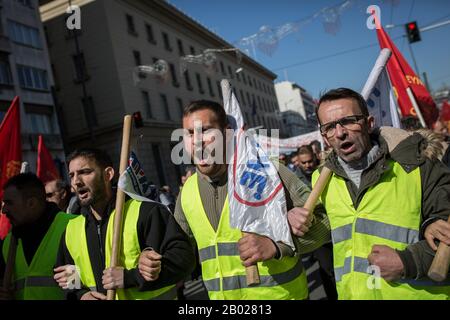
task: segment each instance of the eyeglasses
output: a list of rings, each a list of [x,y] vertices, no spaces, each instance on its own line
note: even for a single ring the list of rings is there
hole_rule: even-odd
[[[351,115],[353,116],[348,116],[340,119],[320,126],[320,132],[328,137],[331,137],[335,135],[336,128],[337,124],[339,124],[343,127],[349,130],[357,130],[360,125],[359,121],[366,118],[366,116],[362,115]]]

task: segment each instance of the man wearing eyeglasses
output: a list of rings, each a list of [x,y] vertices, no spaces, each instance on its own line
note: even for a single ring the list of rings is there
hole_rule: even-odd
[[[449,299],[450,281],[437,285],[425,277],[435,253],[423,238],[423,233],[429,225],[441,219],[447,220],[450,210],[450,172],[440,162],[428,159],[419,152],[425,140],[417,134],[407,135],[402,139],[403,130],[397,130],[394,136],[387,137],[375,129],[374,118],[369,114],[365,100],[358,93],[346,88],[340,88],[328,92],[321,97],[317,111],[321,134],[326,144],[334,150],[324,163],[334,173],[321,197],[331,223],[336,281],[339,299]],[[318,180],[318,171],[313,175],[313,184]],[[388,133],[396,130],[389,128]]]

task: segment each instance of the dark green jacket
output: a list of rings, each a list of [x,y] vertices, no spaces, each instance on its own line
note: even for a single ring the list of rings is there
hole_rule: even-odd
[[[422,224],[420,232],[421,241],[411,245],[404,251],[397,251],[405,266],[405,278],[413,278],[418,279],[426,276],[435,254],[423,238],[423,234],[427,226],[438,219],[447,220],[450,213],[450,172],[446,166],[436,159],[428,159],[423,152],[427,147],[427,141],[419,134],[408,135],[403,130],[389,129],[387,133],[377,131],[372,136],[372,140],[377,141],[380,147],[376,159],[369,168],[362,173],[360,187],[359,189],[348,177],[339,162],[335,153],[331,153],[326,160],[325,165],[346,181],[347,188],[352,199],[353,205],[357,208],[368,189],[377,183],[384,172],[388,170],[387,161],[391,159],[399,163],[406,172],[410,172],[418,167],[420,168],[422,188]],[[399,142],[398,134],[406,136]]]

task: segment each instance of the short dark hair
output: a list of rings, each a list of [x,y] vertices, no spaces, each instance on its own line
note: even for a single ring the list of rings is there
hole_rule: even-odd
[[[22,195],[28,198],[31,197],[35,197],[41,200],[45,201],[46,197],[45,188],[43,183],[35,174],[31,173],[21,173],[21,174],[14,176],[7,181],[2,189],[5,190],[10,187],[14,187],[19,190]]]
[[[55,179],[57,180],[49,181],[50,182],[56,181],[56,183],[55,185],[58,191],[65,189],[69,195],[71,192],[71,187],[69,183],[64,180],[60,179]]]
[[[107,167],[113,167],[113,164],[111,159],[109,155],[104,151],[99,149],[93,148],[85,148],[83,149],[78,149],[72,152],[67,158],[67,166],[69,166],[71,161],[77,158],[81,157],[89,159],[95,161],[97,165],[101,167],[101,169],[105,169]]]
[[[223,130],[227,126],[228,122],[227,117],[225,110],[222,105],[216,102],[208,100],[198,100],[192,102],[184,108],[183,114],[183,118],[197,111],[204,110],[209,110],[213,112],[216,116],[220,126]]]
[[[414,131],[422,128],[420,121],[417,117],[413,116],[407,116],[403,118],[402,118],[400,122],[403,129],[409,131]]]
[[[322,149],[322,147],[321,143],[317,140],[315,140],[313,141],[309,144],[312,148],[314,145],[320,150]]]
[[[311,146],[309,145],[305,145],[298,148],[297,153],[297,155],[309,154],[314,157],[315,157],[315,155]]]
[[[349,98],[353,99],[357,102],[361,112],[363,116],[368,117],[369,113],[365,99],[357,92],[351,89],[347,88],[339,88],[330,90],[324,94],[320,97],[319,102],[316,108],[316,116],[320,124],[321,123],[318,114],[320,106],[323,102]]]

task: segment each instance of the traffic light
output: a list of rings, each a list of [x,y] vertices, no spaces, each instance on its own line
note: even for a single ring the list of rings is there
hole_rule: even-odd
[[[412,21],[414,22],[410,22],[405,25],[406,30],[409,43],[413,43],[416,42],[421,41],[421,38],[419,29],[417,25],[416,21]]]
[[[133,114],[133,118],[134,124],[136,128],[140,128],[143,127],[143,121],[141,113],[138,111],[139,112],[134,112]]]

